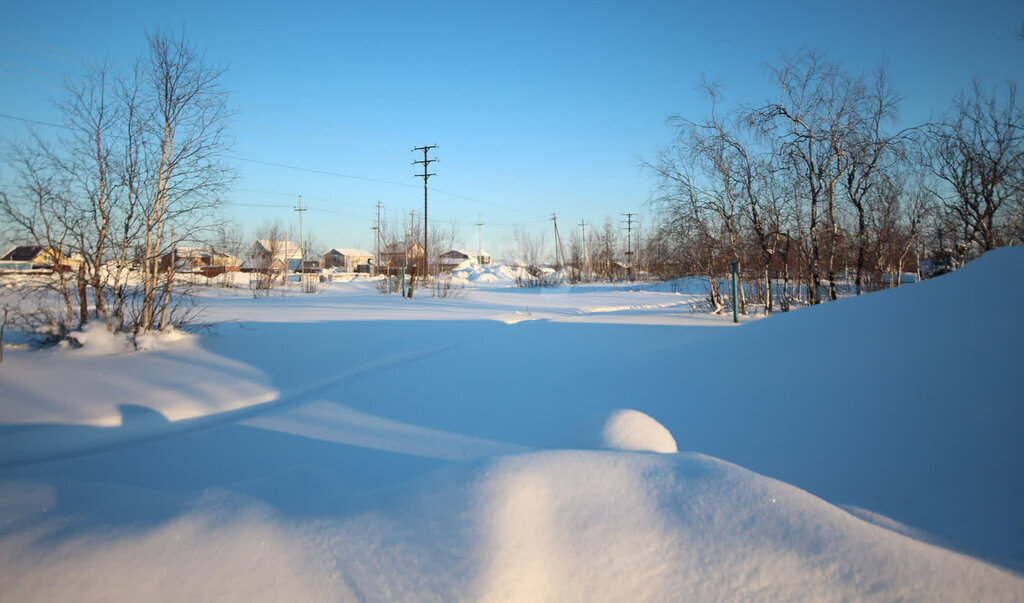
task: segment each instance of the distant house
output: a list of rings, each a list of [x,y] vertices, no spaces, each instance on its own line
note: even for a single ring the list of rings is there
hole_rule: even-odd
[[[372,263],[373,254],[368,251],[360,249],[344,248],[333,248],[323,256],[323,264],[324,268],[338,268],[345,272],[369,272],[369,268]]]
[[[454,249],[440,255],[440,264],[443,269],[451,269],[462,266],[477,264],[485,265],[491,263],[491,256],[482,250],[477,252],[460,249]]]
[[[414,266],[421,262],[424,256],[424,249],[421,243],[416,242],[407,241],[387,244],[381,252],[381,264],[386,270],[390,271],[400,269],[405,265]]]
[[[257,240],[250,248],[241,267],[242,271],[263,271],[267,270],[280,271],[297,271],[300,267],[302,253],[298,246],[292,241],[264,240]]]
[[[82,263],[79,258],[65,256],[55,249],[51,247],[35,245],[37,246],[21,246],[13,248],[0,258],[5,270],[29,270],[52,269],[70,270],[76,268]]]
[[[178,247],[160,257],[160,269],[166,271],[173,265],[176,272],[200,272],[210,277],[225,272],[238,271],[241,263],[238,259],[224,253],[219,253],[213,250],[194,247]]]

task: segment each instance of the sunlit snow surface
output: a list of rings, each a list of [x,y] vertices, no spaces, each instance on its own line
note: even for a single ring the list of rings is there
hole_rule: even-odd
[[[0,600],[523,600],[528,601],[804,599],[1020,600],[1024,594],[1024,425],[1020,389],[1024,253],[1012,248],[991,253],[960,272],[915,285],[733,326],[729,317],[702,313],[700,283],[639,289],[623,286],[517,289],[510,274],[494,270],[461,273],[454,297],[437,298],[418,288],[412,300],[382,295],[366,280],[326,283],[316,296],[290,290],[257,300],[245,289],[209,288],[201,294],[208,331],[150,339],[138,353],[91,327],[82,350],[6,350],[0,377]]]

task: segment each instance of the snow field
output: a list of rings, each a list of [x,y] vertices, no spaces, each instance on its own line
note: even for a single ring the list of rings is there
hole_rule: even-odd
[[[740,326],[691,311],[700,295],[595,286],[551,291],[479,286],[454,299],[387,297],[365,282],[328,283],[317,296],[289,293],[254,301],[247,291],[214,290],[203,299],[207,319],[220,323],[209,333],[150,343],[150,350],[125,354],[99,335],[82,350],[10,351],[0,372],[0,600],[88,599],[617,601],[670,600],[1024,600],[1024,559],[1021,513],[1024,428],[1017,375],[1024,284],[1006,276],[1024,273],[1024,254],[1009,248],[989,254],[959,272],[919,284],[786,314]]]

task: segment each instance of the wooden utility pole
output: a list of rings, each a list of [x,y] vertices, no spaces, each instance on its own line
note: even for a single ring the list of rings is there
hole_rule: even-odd
[[[563,266],[565,257],[564,251],[562,248],[562,244],[559,233],[557,223],[557,214],[553,213],[552,218],[554,226],[554,230],[556,249],[556,264],[555,269],[558,270]]]
[[[437,174],[429,173],[428,168],[429,164],[438,161],[437,159],[428,159],[428,152],[432,149],[438,148],[437,144],[420,147],[416,147],[411,151],[422,151],[424,156],[422,161],[414,161],[413,164],[423,164],[423,174],[415,174],[414,177],[423,177],[424,187],[424,239],[423,243],[424,251],[424,275],[429,275],[428,234],[428,178]]]
[[[632,280],[632,267],[633,269],[632,260],[632,239],[631,234],[633,230],[633,217],[638,214],[632,213],[627,213],[625,214],[621,214],[627,217],[627,249],[626,253],[627,261],[627,279]]]
[[[299,246],[300,262],[299,266],[300,268],[300,274],[305,274],[305,265],[303,245],[303,226],[302,213],[308,210],[302,207],[302,198],[300,194],[299,197],[298,207],[292,210],[299,213],[299,218],[300,242]],[[288,266],[288,255],[286,250],[285,257],[285,271],[287,274]]]
[[[381,234],[380,229],[380,213],[382,206],[381,202],[378,199],[377,206],[377,216],[376,225],[372,228],[375,232],[375,253],[373,274],[377,274],[379,271],[380,255],[380,238]]]
[[[478,215],[478,221],[476,224],[478,228],[478,254],[477,259],[478,263],[482,263],[482,228],[484,224],[482,220],[482,215]]]
[[[589,261],[589,257],[587,251],[587,243],[585,231],[585,227],[586,225],[585,220],[581,220],[579,225],[581,228],[582,245],[583,261],[583,271],[587,270],[588,265]]]

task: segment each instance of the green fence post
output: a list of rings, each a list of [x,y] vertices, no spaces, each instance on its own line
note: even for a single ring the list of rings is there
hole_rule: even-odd
[[[732,297],[733,319],[733,323],[738,323],[738,300],[737,296],[738,288],[738,280],[737,276],[738,270],[738,263],[734,261],[731,264],[731,279]]]

